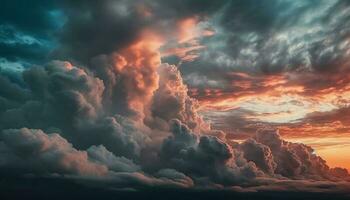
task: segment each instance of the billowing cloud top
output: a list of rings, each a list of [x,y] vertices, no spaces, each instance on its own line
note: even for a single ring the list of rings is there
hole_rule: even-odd
[[[326,136],[334,129],[332,134],[349,131],[347,119],[349,96],[348,58],[350,51],[349,30],[350,5],[344,1],[272,1],[268,3],[256,0],[242,1],[151,1],[115,1],[111,0],[93,1],[34,1],[30,3],[5,0],[0,8],[0,130],[0,173],[11,179],[26,177],[49,177],[55,179],[73,180],[80,184],[97,188],[141,190],[152,187],[163,188],[221,190],[237,192],[274,191],[335,192],[343,194],[350,191],[348,171],[344,168],[330,166],[309,145],[288,141],[282,137]]]

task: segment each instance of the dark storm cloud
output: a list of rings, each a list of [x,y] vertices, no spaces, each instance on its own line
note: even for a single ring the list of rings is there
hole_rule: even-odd
[[[139,165],[141,149],[145,148],[146,144],[151,141],[148,128],[126,117],[119,115],[110,115],[104,109],[102,102],[102,94],[105,88],[103,82],[85,69],[76,67],[67,62],[53,61],[45,66],[33,67],[22,72],[24,86],[20,86],[3,75],[1,77],[3,81],[1,97],[1,151],[2,157],[0,163],[2,169],[10,170],[13,176],[29,173],[37,175],[49,175],[56,174],[77,176],[78,179],[86,177],[93,177],[94,186],[109,183],[116,187],[160,186],[164,185],[174,187],[187,187],[193,185],[192,179],[173,169],[160,169],[152,175],[145,174]],[[17,92],[23,95],[17,96]],[[104,181],[100,181],[101,176]]]
[[[349,34],[349,4],[344,1],[272,1],[268,3],[254,0],[247,1],[230,1],[221,9],[211,15],[213,17],[209,21],[214,27],[216,34],[212,37],[204,39],[202,42],[207,48],[200,53],[200,57],[193,62],[184,63],[181,68],[186,80],[191,79],[190,76],[197,73],[204,78],[214,81],[220,81],[219,77],[229,72],[246,72],[254,74],[270,74],[288,71],[332,71],[344,65],[346,58],[349,54],[349,44],[348,40]],[[203,83],[203,87],[211,87],[211,85]],[[193,83],[188,81],[189,85]]]
[[[230,1],[218,1],[202,0],[198,0],[176,1],[156,1],[148,0],[150,1],[146,1],[155,9],[157,9],[156,15],[160,17],[173,18],[177,19],[175,18],[189,17],[195,15],[200,15],[207,16],[215,12],[219,9],[224,5],[228,3]]]
[[[101,175],[107,172],[107,167],[91,162],[88,158],[86,152],[79,151],[75,149],[63,138],[57,134],[46,134],[40,130],[32,130],[24,128],[22,129],[10,129],[2,132],[1,137],[2,141],[1,146],[1,168],[8,168],[11,170],[18,170],[25,173],[57,173],[87,175]]]
[[[83,0],[73,1],[60,1],[52,0],[43,2],[39,0],[29,2],[23,1],[6,1],[2,3],[0,20],[3,24],[0,28],[0,51],[3,57],[12,60],[25,60],[41,62],[53,57],[59,59],[67,59],[74,60],[78,62],[88,63],[92,57],[102,54],[108,54],[118,50],[126,46],[137,39],[144,28],[155,29],[160,32],[172,34],[177,21],[188,17],[208,15],[222,6],[224,2],[200,1],[177,2],[167,1],[137,1],[113,0],[91,1]],[[29,38],[33,41],[23,43],[23,37]]]
[[[330,65],[340,62],[348,48],[346,41],[348,34],[348,3],[343,1],[283,1],[275,0],[268,4],[257,0],[241,1],[175,1],[114,1],[110,0],[98,1],[87,1],[81,0],[73,2],[65,1],[26,2],[22,1],[4,1],[0,18],[4,24],[3,31],[12,32],[30,36],[42,42],[30,44],[3,44],[2,52],[10,59],[19,58],[42,60],[44,55],[54,49],[51,42],[53,33],[58,34],[60,44],[53,55],[57,58],[72,59],[86,63],[92,57],[102,54],[110,53],[123,47],[136,39],[143,28],[149,27],[164,32],[171,32],[177,20],[195,16],[206,17],[216,31],[216,35],[202,41],[208,48],[201,53],[199,60],[186,64],[181,68],[186,77],[190,72],[198,72],[198,66],[204,71],[245,71],[270,73],[283,71],[285,69],[310,68],[320,70],[328,70]],[[146,11],[150,13],[148,17],[144,15]],[[62,30],[57,29],[62,26]]]
[[[17,61],[21,63],[32,62],[40,63],[48,59],[48,52],[52,51],[55,45],[54,32],[63,24],[64,18],[57,7],[56,1],[42,1],[38,0],[30,1],[14,0],[16,1],[5,0],[1,2],[0,15],[0,56],[12,61]]]
[[[93,77],[82,69],[71,66],[70,63],[57,61],[49,64],[45,67],[34,67],[23,72],[23,79],[27,88],[21,88],[15,83],[9,82],[6,77],[2,77],[7,85],[3,85],[2,99],[4,103],[0,117],[3,123],[1,123],[1,129],[29,127],[34,128],[40,128],[52,132],[59,131],[68,138],[73,141],[79,141],[78,146],[87,147],[91,146],[91,142],[106,143],[107,146],[122,154],[126,153],[130,155],[133,155],[140,151],[137,140],[141,141],[144,136],[135,128],[132,128],[132,123],[118,116],[108,116],[100,118],[100,114],[103,112],[102,101],[102,94],[104,90],[104,84],[100,79]],[[125,129],[120,126],[124,123],[129,128]],[[20,96],[15,96],[16,92],[22,93]],[[116,145],[115,140],[121,141]],[[74,133],[73,136],[65,133]],[[82,130],[84,134],[77,130]]]
[[[34,35],[45,35],[45,32],[55,27],[57,23],[54,18],[50,18],[50,13],[56,8],[57,2],[52,0],[46,1],[35,0],[30,2],[26,1],[18,0],[12,1],[14,0],[3,0],[1,8],[0,20],[4,25],[8,25],[13,26],[17,28],[21,31],[28,33],[32,33]]]
[[[286,142],[275,132],[259,132],[253,140],[240,144],[226,140],[223,132],[219,139],[213,131],[204,126],[193,126],[193,123],[201,123],[195,111],[190,107],[192,99],[185,95],[186,88],[174,66],[164,65],[160,66],[160,86],[151,102],[155,104],[151,106],[154,119],[147,115],[145,123],[123,115],[111,114],[103,103],[103,98],[110,98],[103,95],[104,87],[103,81],[86,69],[72,65],[68,62],[54,61],[44,66],[31,68],[23,71],[24,86],[19,85],[2,75],[3,82],[1,99],[3,103],[1,109],[1,151],[3,155],[0,163],[1,169],[11,169],[13,176],[30,173],[36,176],[58,174],[63,176],[71,175],[82,181],[87,178],[92,180],[92,185],[104,187],[107,183],[110,187],[121,188],[128,187],[135,188],[155,186],[178,187],[229,187],[233,185],[256,185],[255,180],[266,177],[276,178],[281,177],[320,180],[338,180],[342,169],[331,171],[322,159],[313,154],[313,150],[305,145]],[[165,105],[165,101],[179,106],[171,105],[167,112],[160,114],[156,105]],[[153,162],[145,161],[149,157]],[[23,93],[17,97],[16,93]],[[187,126],[188,121],[192,129]],[[157,127],[157,123],[164,126]],[[174,104],[175,98],[179,101]],[[148,128],[147,124],[153,124]],[[119,106],[116,101],[115,106]],[[172,118],[180,119],[168,120]]]
[[[60,39],[61,45],[57,53],[61,57],[86,62],[93,57],[102,54],[107,54],[117,50],[123,47],[136,39],[141,31],[149,22],[138,13],[137,14],[136,1],[114,1],[110,0],[94,1],[78,0],[80,1],[64,1],[63,6],[62,6],[67,16],[67,22],[63,28],[63,32]]]
[[[261,169],[265,172],[270,173],[274,173],[274,172],[276,168],[276,164],[273,159],[273,156],[270,149],[264,145],[260,143],[258,143],[254,140],[252,139],[248,139],[241,144],[241,147],[244,152],[244,155],[247,160],[252,161]]]
[[[222,6],[224,2],[202,1],[183,1],[179,2],[169,1],[154,1],[150,0],[146,1],[127,1],[123,0],[119,1],[108,0],[98,1],[92,1],[81,0],[73,2],[67,1],[62,2],[62,8],[67,16],[67,22],[63,28],[63,33],[60,38],[61,44],[56,53],[56,57],[74,59],[77,61],[86,62],[93,57],[102,54],[107,54],[120,49],[137,39],[142,30],[146,28],[171,35],[178,21],[187,17],[199,16],[202,17],[207,16]]]
[[[314,150],[310,147],[303,144],[290,143],[281,139],[280,135],[273,130],[265,130],[261,131],[258,131],[254,138],[256,141],[269,148],[273,156],[269,156],[273,158],[276,165],[275,173],[277,173],[287,177],[294,177],[303,176],[310,177],[315,176],[316,180],[319,176],[321,180],[323,176],[329,176],[329,168],[324,160],[320,157],[314,154]],[[274,165],[270,164],[270,168],[274,169]],[[268,156],[270,153],[264,153]]]
[[[178,121],[173,121],[173,125],[172,130],[173,136],[165,140],[162,146],[162,150],[161,157],[168,167],[173,166],[177,169],[186,173],[190,173],[195,176],[208,178],[224,184],[230,184],[243,178],[237,176],[239,169],[230,168],[230,166],[226,165],[233,156],[233,150],[226,144],[215,137],[205,136],[198,136],[191,132],[187,126]],[[253,167],[250,170],[248,166],[247,171],[248,176],[256,176],[257,170]]]

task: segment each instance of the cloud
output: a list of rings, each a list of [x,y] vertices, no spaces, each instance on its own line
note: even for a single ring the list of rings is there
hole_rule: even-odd
[[[160,76],[159,84],[159,88],[155,92],[153,99],[153,104],[151,109],[153,117],[157,119],[163,120],[167,123],[174,118],[178,119],[182,122],[187,124],[190,128],[199,130],[205,128],[205,123],[200,117],[197,112],[198,106],[199,106],[196,100],[188,96],[188,90],[186,85],[184,84],[180,73],[176,67],[168,64],[164,64],[159,68],[158,72]]]
[[[82,0],[74,2],[65,1],[60,4],[61,9],[67,14],[67,21],[64,26],[63,34],[60,35],[60,46],[55,54],[61,58],[72,59],[82,62],[88,63],[91,58],[103,54],[109,54],[120,50],[126,47],[131,43],[137,41],[144,29],[150,29],[155,30],[163,36],[180,41],[185,37],[191,35],[192,30],[181,28],[180,24],[187,19],[194,19],[194,16],[201,16],[211,12],[215,7],[217,8],[223,3],[200,2],[186,2],[185,4],[159,1],[150,1],[138,2],[105,0],[98,2],[91,2]],[[188,21],[187,25],[194,28],[197,21]],[[206,4],[214,7],[208,9],[202,5]],[[178,29],[181,29],[185,34],[178,34]],[[84,37],[76,37],[76,35],[84,35]],[[195,9],[199,12],[192,13]],[[81,51],[75,51],[75,49],[81,49]],[[101,37],[106,38],[101,41]],[[188,5],[191,9],[185,7]]]
[[[249,139],[245,141],[240,145],[240,146],[243,152],[244,152],[244,156],[248,161],[252,161],[262,170],[267,173],[272,174],[274,173],[277,164],[275,162],[272,154],[271,149],[263,144],[257,142],[253,139]]]
[[[319,177],[321,179],[328,176],[329,168],[324,160],[318,156],[314,154],[314,150],[310,147],[303,144],[292,143],[282,140],[279,134],[274,131],[268,130],[260,130],[254,138],[256,141],[270,148],[274,161],[276,164],[276,173],[288,177],[297,177],[301,176],[317,178]]]
[[[343,62],[348,54],[347,40],[349,31],[346,27],[348,16],[348,4],[341,1],[323,1],[313,2],[291,1],[282,1],[276,0],[272,5],[266,5],[259,1],[251,0],[249,1],[238,1],[226,2],[222,8],[217,10],[212,16],[211,22],[216,30],[216,34],[212,37],[203,41],[203,45],[207,46],[206,50],[201,53],[197,61],[183,65],[181,69],[188,74],[191,72],[197,72],[200,68],[202,72],[213,71],[214,67],[217,73],[232,71],[236,72],[240,71],[254,73],[272,74],[287,71],[293,71],[297,70],[306,71],[310,70],[323,71],[328,71],[333,66]]]
[[[322,188],[324,181],[331,190],[337,191],[339,184],[335,181],[345,181],[349,175],[345,169],[336,168],[330,169],[324,160],[315,154],[312,148],[306,145],[286,141],[274,130],[261,129],[251,138],[240,143],[234,141],[224,132],[213,129],[203,120],[198,112],[200,105],[198,101],[188,95],[189,90],[184,82],[189,74],[199,80],[192,81],[195,87],[189,87],[214,99],[222,110],[228,110],[218,97],[229,97],[226,102],[236,99],[230,103],[244,102],[246,97],[253,97],[266,94],[274,95],[284,92],[311,95],[310,88],[323,88],[322,84],[317,86],[309,83],[319,77],[329,82],[340,79],[335,75],[328,79],[322,71],[327,71],[320,63],[332,63],[346,52],[346,44],[335,35],[328,39],[340,48],[324,49],[326,35],[338,28],[344,28],[342,24],[332,22],[333,17],[344,19],[347,15],[340,3],[317,4],[317,8],[326,11],[309,13],[312,9],[309,3],[278,1],[272,7],[253,1],[238,1],[219,3],[208,1],[200,2],[190,1],[186,3],[155,1],[146,1],[141,4],[131,1],[113,1],[105,0],[98,3],[89,1],[60,2],[59,6],[68,15],[58,40],[60,44],[52,56],[73,61],[54,61],[17,71],[17,79],[8,73],[0,73],[0,169],[12,169],[13,176],[22,176],[29,173],[37,177],[56,174],[68,179],[72,177],[80,184],[117,189],[140,189],[150,187],[229,189],[259,191],[270,190],[284,190],[291,185],[294,189],[296,184]],[[186,63],[178,67],[161,62],[162,47],[179,45],[186,50],[199,46],[203,54],[174,54],[184,60],[189,55],[192,67],[186,68]],[[244,131],[254,132],[244,110],[237,109],[233,124]],[[293,78],[303,68],[308,68],[307,78]],[[216,20],[215,35],[204,32]],[[16,32],[11,35],[22,45],[23,36]],[[332,8],[337,8],[339,15],[325,16]],[[39,39],[29,37],[23,43],[40,43]],[[325,21],[327,28],[319,30],[319,18]],[[288,36],[292,28],[301,32]],[[278,74],[284,70],[293,71],[288,74]],[[210,88],[206,87],[206,80],[210,80]],[[304,29],[311,25],[311,33]],[[223,40],[216,46],[211,43]],[[318,41],[306,39],[315,37]],[[306,19],[310,24],[303,24]],[[208,47],[202,49],[202,44]]]
[[[61,9],[63,9],[67,15],[67,21],[64,26],[64,30],[60,37],[60,47],[56,54],[63,58],[70,59],[74,58],[86,62],[93,57],[102,54],[108,54],[116,51],[134,41],[146,23],[136,11],[135,3],[127,1],[115,1],[105,0],[100,2],[80,1],[71,2],[69,1],[65,1],[61,3]],[[75,37],[83,35],[85,37]],[[106,38],[103,40],[99,39],[101,38]],[[80,51],[76,51],[76,49],[80,49]]]
[[[1,57],[13,62],[15,61],[28,66],[32,63],[39,63],[47,61],[48,54],[56,45],[56,41],[53,35],[61,26],[60,22],[64,21],[64,18],[55,1],[42,2],[37,0],[32,2],[14,1],[9,1],[5,0],[0,10],[0,24],[1,22],[0,31],[0,47]],[[37,20],[30,20],[35,18]],[[29,6],[32,9],[28,9]]]
[[[32,128],[39,128],[49,132],[58,132],[72,141],[79,147],[87,148],[91,145],[105,143],[106,147],[121,155],[127,152],[128,155],[138,154],[140,150],[140,144],[146,136],[143,136],[137,128],[133,128],[132,122],[117,115],[108,116],[104,115],[103,99],[104,85],[102,80],[93,76],[89,71],[73,66],[67,62],[54,61],[43,67],[34,67],[23,72],[23,80],[27,88],[19,87],[16,83],[10,82],[2,87],[6,91],[11,91],[11,93],[5,93],[2,97],[9,107],[4,107],[0,115],[2,122],[1,129],[29,127]],[[15,90],[22,94],[16,98],[23,96],[20,100],[14,99]],[[119,145],[116,145],[115,141],[119,141]]]
[[[151,101],[152,96],[158,86],[158,78],[157,69],[160,64],[160,56],[157,50],[162,42],[158,40],[157,36],[152,33],[145,33],[145,35],[127,48],[121,50],[120,52],[109,55],[102,55],[95,58],[94,61],[93,70],[96,70],[98,75],[101,79],[106,80],[106,85],[105,104],[111,104],[115,101],[121,101],[129,108],[123,114],[133,115],[140,120],[144,120],[146,113],[144,112],[149,112],[149,101]],[[110,107],[114,110],[113,105],[105,105]]]
[[[117,157],[111,152],[106,149],[103,145],[98,145],[100,146],[92,146],[87,149],[88,156],[93,160],[98,163],[100,163],[107,166],[110,170],[118,172],[135,172],[140,170],[140,167],[135,164],[130,160],[124,157]]]
[[[21,129],[9,129],[2,132],[1,137],[2,141],[1,148],[2,150],[1,167],[28,173],[55,173],[68,174],[85,175],[100,176],[106,174],[109,168],[90,161],[86,152],[75,150],[69,142],[57,134],[46,134],[40,130],[23,128]]]
[[[2,100],[8,104],[3,105],[1,115],[1,148],[3,153],[2,168],[13,168],[15,175],[30,173],[37,175],[53,174],[74,175],[83,180],[85,176],[99,176],[91,180],[93,185],[100,187],[111,182],[111,187],[122,188],[129,187],[136,188],[153,186],[186,187],[208,187],[219,188],[237,185],[254,184],[257,179],[267,177],[274,179],[341,180],[340,174],[347,176],[347,171],[339,169],[329,169],[324,160],[317,156],[309,146],[284,141],[275,131],[260,131],[252,138],[240,144],[230,141],[223,132],[218,132],[205,125],[196,110],[196,101],[187,95],[187,88],[184,84],[179,72],[174,66],[165,65],[150,67],[150,73],[144,73],[141,83],[149,83],[148,78],[152,79],[150,86],[143,85],[152,89],[143,93],[116,97],[119,101],[105,101],[111,98],[106,90],[111,89],[112,94],[120,85],[131,84],[131,87],[123,87],[125,94],[135,90],[135,85],[129,82],[129,72],[123,72],[124,66],[128,70],[134,70],[132,74],[142,73],[144,64],[150,63],[144,58],[145,63],[128,65],[124,62],[113,60],[115,65],[98,65],[104,70],[109,70],[113,77],[128,77],[128,82],[118,82],[111,86],[105,85],[103,74],[99,76],[93,72],[94,68],[88,69],[72,65],[70,62],[54,61],[40,67],[33,67],[22,72],[23,85],[17,83],[13,80],[7,79],[6,74],[2,75],[4,82]],[[126,112],[113,112],[109,106],[121,107],[120,101],[131,106],[137,101],[144,110],[136,110],[144,115],[143,121]],[[155,83],[152,77],[158,77]],[[18,92],[23,96],[15,96]],[[157,124],[165,124],[163,128]]]
[[[1,153],[0,167],[7,170],[14,175],[18,175],[20,173],[24,173],[38,175],[50,175],[54,177],[56,175],[69,175],[92,183],[97,187],[101,187],[100,182],[101,178],[115,187],[126,187],[130,186],[134,187],[157,186],[188,187],[193,185],[192,180],[183,174],[172,169],[163,169],[156,173],[156,178],[142,172],[139,167],[130,160],[124,157],[117,157],[103,146],[92,146],[85,151],[75,149],[75,148],[57,133],[47,134],[40,130],[23,128],[21,129],[12,129],[4,130],[1,135],[2,141],[0,145]]]
[[[179,121],[173,121],[172,132],[174,134],[164,141],[160,156],[163,161],[168,167],[173,166],[177,169],[198,178],[203,180],[208,179],[225,185],[235,183],[240,180],[244,180],[245,175],[252,177],[257,176],[259,170],[255,168],[255,165],[246,164],[245,166],[236,166],[233,150],[230,146],[214,136],[197,135],[191,132],[190,129]]]

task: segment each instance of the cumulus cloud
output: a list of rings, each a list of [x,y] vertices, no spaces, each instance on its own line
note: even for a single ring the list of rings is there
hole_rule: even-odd
[[[23,72],[23,78],[26,88],[20,87],[18,85],[7,80],[9,89],[12,93],[6,93],[2,96],[4,102],[8,102],[9,107],[4,107],[0,115],[2,122],[0,129],[29,127],[32,128],[39,128],[49,132],[58,132],[71,141],[76,143],[78,147],[87,148],[94,144],[101,144],[105,143],[106,147],[121,155],[124,154],[133,155],[140,151],[140,144],[146,136],[143,136],[137,128],[134,128],[133,122],[118,115],[104,116],[103,101],[104,84],[101,79],[94,77],[89,71],[73,66],[67,62],[54,61],[43,67],[34,67]],[[24,95],[20,102],[12,98],[13,94],[16,90]],[[6,90],[7,85],[1,87]],[[114,140],[119,141],[118,145]]]
[[[192,179],[173,169],[162,169],[153,176],[143,173],[140,168],[130,160],[124,157],[117,157],[102,145],[96,146],[92,146],[85,151],[76,149],[57,133],[47,134],[38,129],[31,129],[23,128],[21,129],[8,129],[3,131],[1,135],[0,151],[2,156],[0,160],[0,167],[7,170],[14,175],[24,174],[45,175],[50,175],[54,176],[59,175],[68,175],[78,177],[85,179],[90,179],[96,186],[100,187],[98,182],[102,179],[116,187],[126,187],[130,186],[135,187],[156,185],[160,186],[164,185],[182,187],[188,187],[193,185]]]
[[[188,96],[188,91],[187,87],[183,82],[181,75],[176,66],[164,64],[159,68],[158,72],[160,76],[159,87],[156,91],[153,97],[152,112],[152,116],[157,119],[163,120],[167,123],[174,118],[178,119],[182,122],[187,124],[190,128],[200,130],[201,128],[205,130],[205,123],[200,117],[197,112],[198,106],[199,106],[196,100]]]
[[[87,153],[90,159],[94,160],[95,162],[100,163],[107,166],[110,170],[118,172],[135,172],[140,170],[140,167],[135,164],[130,160],[124,157],[117,157],[111,152],[106,149],[107,148],[102,145],[98,145],[100,146],[92,146],[87,149]]]
[[[348,175],[346,170],[337,168],[329,169],[324,160],[314,154],[313,150],[308,146],[284,141],[276,131],[264,130],[257,132],[255,136],[241,143],[235,143],[226,138],[224,132],[217,132],[206,126],[196,111],[196,101],[189,97],[181,76],[175,66],[167,65],[157,66],[151,71],[158,77],[152,92],[141,93],[144,97],[137,100],[142,107],[143,121],[127,112],[109,111],[110,106],[122,106],[119,101],[107,103],[104,100],[110,98],[106,91],[103,76],[97,76],[90,69],[74,66],[68,62],[54,61],[44,66],[33,67],[22,72],[23,85],[14,82],[3,75],[2,100],[7,103],[2,106],[1,118],[1,136],[2,168],[7,169],[12,168],[15,175],[30,173],[38,175],[49,174],[74,175],[79,177],[90,176],[104,177],[93,184],[105,184],[103,179],[116,187],[137,187],[160,186],[183,187],[229,187],[235,185],[254,184],[255,180],[268,177],[274,179],[339,180]],[[136,100],[125,96],[119,96],[122,101],[128,103]],[[129,65],[124,67],[142,71],[142,66]],[[123,72],[117,70],[112,73],[117,77],[124,76]],[[133,87],[123,87],[126,93],[133,91]],[[111,89],[118,87],[124,82],[117,82]],[[100,65],[102,67],[116,70],[108,65]],[[120,61],[114,63],[113,67],[118,67]],[[21,92],[22,96],[16,96],[16,94]],[[165,124],[163,128],[156,125]],[[150,157],[152,161],[144,161]]]
[[[87,152],[74,149],[70,143],[58,134],[47,134],[39,130],[23,128],[21,129],[9,129],[2,132],[1,137],[2,141],[1,148],[1,167],[13,170],[20,170],[21,172],[34,173],[57,173],[83,175],[102,175],[107,173],[108,168],[104,165],[100,165],[89,160]]]
[[[259,174],[259,170],[255,168],[254,163],[241,163],[242,166],[237,166],[235,161],[234,154],[232,147],[216,137],[204,135],[197,135],[191,132],[191,130],[184,124],[177,120],[173,121],[172,130],[173,135],[164,141],[160,156],[163,161],[168,167],[173,166],[180,171],[184,171],[188,174],[190,174],[201,181],[208,179],[222,184],[231,184],[244,179],[246,175],[250,178],[257,176]]]
[[[130,115],[135,115],[136,118],[143,120],[149,109],[151,98],[158,86],[158,76],[157,69],[160,64],[160,55],[157,50],[161,43],[156,36],[151,33],[146,33],[139,40],[132,44],[129,47],[109,56],[103,55],[95,58],[95,65],[97,73],[106,81],[106,99],[107,103],[111,104],[115,101],[124,101],[124,102],[128,108]],[[113,105],[109,105],[109,106],[113,109]]]
[[[260,130],[251,138],[241,143],[233,142],[224,132],[211,129],[198,112],[199,103],[188,95],[188,89],[182,78],[183,66],[179,69],[175,66],[162,63],[160,49],[166,39],[165,33],[174,32],[173,25],[193,16],[193,9],[181,9],[180,13],[174,12],[174,8],[182,8],[183,5],[175,2],[147,1],[143,4],[126,1],[106,1],[99,2],[85,1],[64,2],[60,4],[69,17],[60,38],[61,45],[53,55],[74,61],[54,61],[20,70],[16,79],[5,73],[0,73],[0,169],[12,169],[12,174],[20,176],[29,173],[37,176],[51,174],[72,175],[81,182],[94,181],[94,185],[108,186],[112,188],[173,187],[246,188],[253,187],[260,188],[283,180],[292,181],[297,178],[302,182],[343,180],[350,175],[345,169],[336,168],[330,169],[324,160],[315,154],[312,148],[302,144],[287,142],[274,130]],[[239,38],[234,34],[227,37],[229,47],[238,46],[234,41],[244,44],[249,43],[248,47],[238,52],[234,51],[232,56],[240,59],[260,57],[255,53],[255,46],[259,50],[266,48],[278,54],[262,56],[253,66],[267,72],[274,72],[276,66],[288,65],[275,59],[285,53],[284,40],[280,43],[277,35],[273,35],[270,40],[257,42],[269,35],[268,31],[277,24],[279,28],[286,28],[274,19],[282,13],[266,6],[244,24],[240,23],[241,19],[250,15],[255,9],[253,2],[214,3],[206,0],[201,7],[195,1],[189,1],[187,6],[194,9],[200,21],[202,16],[216,15],[221,7],[220,25],[225,29],[238,28],[245,33],[260,29],[257,33],[248,34],[247,38]],[[174,44],[189,40],[195,43],[188,45],[199,45],[198,35],[172,33],[170,39],[175,39]],[[299,55],[294,46],[287,45],[293,58]],[[271,69],[264,69],[266,59],[273,64]],[[223,56],[215,57],[212,61],[228,61]],[[243,7],[244,13],[228,12]],[[333,4],[323,9],[327,10],[339,4]],[[333,30],[340,24],[335,24],[328,32]],[[214,73],[213,79],[221,76]],[[260,26],[262,22],[270,28]],[[285,4],[279,1],[278,7]]]
[[[267,173],[272,174],[273,174],[276,168],[276,164],[273,158],[272,154],[271,149],[263,144],[259,143],[253,139],[248,139],[241,144],[241,148],[244,153],[244,157],[249,161],[251,161],[255,163],[260,169]]]
[[[282,140],[280,136],[276,131],[266,130],[262,130],[257,133],[255,137],[256,141],[260,143],[269,147],[272,153],[274,161],[276,164],[276,171],[277,173],[287,177],[309,176],[324,177],[329,172],[329,168],[324,160],[318,156],[314,154],[314,150],[310,147],[303,144],[292,143]]]

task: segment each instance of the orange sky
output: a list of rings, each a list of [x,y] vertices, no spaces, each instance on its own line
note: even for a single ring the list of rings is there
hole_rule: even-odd
[[[193,88],[190,91],[191,95],[196,98],[201,102],[201,110],[207,120],[213,123],[213,127],[225,130],[233,134],[248,135],[245,130],[252,130],[267,126],[279,129],[282,136],[286,139],[291,141],[304,143],[314,148],[317,154],[324,158],[331,167],[336,166],[350,168],[350,141],[350,123],[349,119],[350,107],[350,87],[348,74],[346,73],[324,74],[320,74],[304,73],[303,75],[290,73],[286,73],[277,75],[252,75],[241,73],[232,73],[228,74],[230,85],[224,89],[212,88],[203,89]],[[237,121],[241,120],[249,123],[243,123],[242,127],[237,126]],[[240,115],[238,120],[236,114],[239,110]],[[315,82],[316,79],[323,84]],[[230,118],[236,118],[230,122]],[[226,122],[220,122],[226,118]],[[221,120],[214,120],[219,117]],[[216,125],[217,121],[221,121]]]
[[[350,169],[350,136],[346,137],[333,137],[315,138],[309,137],[311,138],[285,138],[288,140],[294,142],[298,142],[306,144],[312,146],[315,150],[316,154],[320,155],[322,158],[326,160],[328,165],[331,167],[338,167],[340,166],[345,168]]]
[[[230,134],[232,138],[248,137],[259,128],[267,126],[277,128],[285,139],[295,142],[302,142],[314,148],[317,154],[324,158],[331,167],[339,166],[350,169],[350,160],[347,156],[350,152],[350,146],[347,142],[350,138],[350,85],[350,71],[346,66],[350,62],[342,60],[343,64],[335,67],[329,66],[335,69],[326,72],[306,71],[293,71],[271,74],[242,72],[238,71],[217,72],[222,82],[216,87],[206,86],[202,88],[193,87],[189,86],[189,94],[200,102],[200,111],[206,120],[210,122],[214,128],[222,129]],[[191,62],[197,59],[202,51],[208,47],[200,43],[200,37],[209,37],[215,35],[215,31],[202,25],[199,18],[194,16],[177,21],[177,30],[166,45],[162,47],[161,56],[165,57],[174,55],[180,58],[181,62]],[[240,119],[243,123],[237,123]]]

